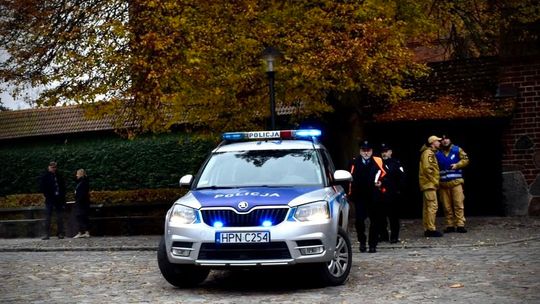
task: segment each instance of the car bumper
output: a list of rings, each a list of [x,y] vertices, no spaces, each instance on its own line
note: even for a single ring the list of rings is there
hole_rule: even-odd
[[[186,225],[176,227],[166,226],[165,243],[169,262],[177,264],[188,264],[211,267],[289,265],[295,264],[327,262],[333,258],[336,242],[337,228],[331,219],[323,222],[304,222],[286,221],[271,227],[240,227],[214,228],[203,223]],[[271,243],[243,244],[215,244],[216,232],[258,232],[261,231],[269,231]]]

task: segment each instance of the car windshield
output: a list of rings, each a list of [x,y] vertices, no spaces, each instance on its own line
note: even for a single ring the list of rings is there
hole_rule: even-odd
[[[273,187],[290,186],[318,186],[323,184],[323,175],[316,150],[254,150],[252,151],[241,151],[214,153],[206,165],[200,177],[196,186],[197,189],[206,188],[217,188],[261,186]]]

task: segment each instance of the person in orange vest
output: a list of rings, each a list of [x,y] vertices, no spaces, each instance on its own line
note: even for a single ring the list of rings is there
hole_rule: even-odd
[[[366,218],[370,218],[369,235],[368,244],[370,253],[375,253],[378,242],[378,233],[381,229],[383,213],[382,210],[382,181],[386,173],[383,166],[382,158],[373,156],[373,150],[371,145],[366,139],[360,143],[359,156],[353,159],[350,171],[353,177],[353,180],[350,186],[349,193],[351,200],[354,204],[355,208],[355,223],[358,240],[360,244],[360,252],[366,252],[366,247],[365,222]]]

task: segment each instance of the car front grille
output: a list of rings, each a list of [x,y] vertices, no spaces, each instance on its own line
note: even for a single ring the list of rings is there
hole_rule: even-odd
[[[272,226],[276,225],[284,221],[289,210],[289,208],[267,208],[263,209],[255,209],[248,213],[238,213],[230,209],[215,209],[201,210],[203,222],[209,225],[213,226],[216,221],[222,222],[223,227],[239,227],[258,226],[262,226],[264,221],[270,221]]]
[[[258,260],[281,259],[290,259],[291,255],[285,242],[272,242],[270,243],[261,243],[239,244],[225,244],[205,243],[201,244],[199,255],[199,260]]]

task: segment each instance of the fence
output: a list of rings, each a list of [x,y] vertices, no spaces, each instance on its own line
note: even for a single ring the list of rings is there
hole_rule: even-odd
[[[144,235],[163,234],[165,215],[171,203],[162,203],[160,204],[138,204],[128,205],[106,206],[102,204],[91,205],[89,214],[90,222],[90,233],[95,236],[114,235]],[[24,208],[8,208],[0,209],[0,238],[33,237],[38,237],[44,235],[45,207],[26,207]],[[66,237],[74,236],[78,232],[74,209],[68,204],[65,211],[64,218]],[[51,235],[56,235],[56,221],[54,212],[51,227]]]

